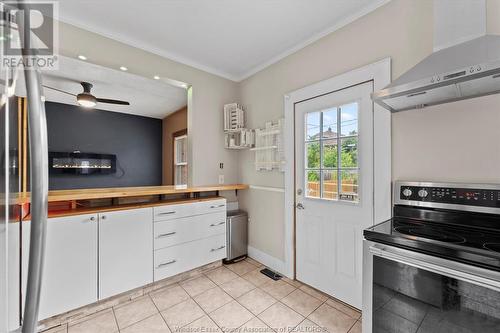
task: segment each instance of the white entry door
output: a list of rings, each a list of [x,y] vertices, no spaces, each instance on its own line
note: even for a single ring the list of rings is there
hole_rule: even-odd
[[[296,269],[297,279],[353,306],[360,309],[362,304],[362,231],[373,224],[373,106],[370,95],[373,91],[372,81],[314,98],[295,104],[296,230]]]

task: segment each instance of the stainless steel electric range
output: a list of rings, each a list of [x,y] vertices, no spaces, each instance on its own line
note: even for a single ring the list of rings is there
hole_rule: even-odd
[[[500,332],[500,185],[435,183],[421,182],[397,182],[394,191],[394,201],[393,218],[364,231],[363,314],[363,333],[449,333],[454,332],[487,333]]]

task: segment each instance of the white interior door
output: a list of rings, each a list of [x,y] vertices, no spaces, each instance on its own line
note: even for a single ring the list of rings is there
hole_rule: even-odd
[[[295,123],[296,217],[296,269],[297,279],[316,288],[357,308],[362,308],[362,229],[373,225],[373,106],[370,95],[373,91],[372,81],[314,98],[295,104]]]

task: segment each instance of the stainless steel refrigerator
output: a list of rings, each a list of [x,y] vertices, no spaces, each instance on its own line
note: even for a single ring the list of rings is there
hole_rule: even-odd
[[[45,110],[42,95],[40,74],[37,68],[27,69],[22,66],[13,67],[1,66],[0,71],[0,143],[1,147],[0,160],[0,210],[0,333],[9,332],[13,330],[29,333],[36,332],[45,241],[48,199],[47,140]],[[19,169],[19,124],[16,91],[22,91],[26,93],[29,146],[27,154],[29,154],[30,202],[30,213],[32,217],[30,244],[29,256],[28,279],[26,293],[21,295],[19,283],[19,245],[21,214],[20,203],[22,199]],[[36,58],[36,51],[25,49],[24,36],[31,38],[29,34],[24,34],[23,20],[14,14],[28,9],[23,1],[16,2],[0,3],[0,48],[5,51],[5,44],[9,43],[10,50],[15,45],[20,59]],[[24,300],[25,305],[21,314],[21,304]]]

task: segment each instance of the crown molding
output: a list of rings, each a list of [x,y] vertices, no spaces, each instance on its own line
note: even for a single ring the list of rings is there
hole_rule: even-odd
[[[365,7],[359,11],[337,23],[301,42],[281,53],[247,71],[242,75],[236,75],[214,67],[203,64],[186,57],[146,44],[141,41],[130,38],[120,34],[116,34],[87,24],[76,18],[71,16],[62,18],[60,14],[59,21],[72,25],[78,28],[92,32],[130,46],[138,48],[151,53],[194,68],[235,82],[240,82],[248,78],[270,66],[326,36],[342,28],[393,0],[375,0],[370,5]]]

